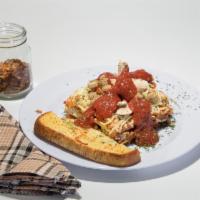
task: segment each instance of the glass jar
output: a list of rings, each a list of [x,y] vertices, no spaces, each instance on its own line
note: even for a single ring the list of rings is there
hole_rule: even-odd
[[[15,99],[23,97],[32,89],[32,82],[31,61],[31,52],[30,47],[26,44],[27,37],[25,28],[19,25],[11,23],[2,22],[0,25],[0,99]]]

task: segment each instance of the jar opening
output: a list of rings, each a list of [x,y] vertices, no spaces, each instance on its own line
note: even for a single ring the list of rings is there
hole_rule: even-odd
[[[26,42],[27,38],[26,36],[26,32],[25,28],[19,25],[13,23],[1,22],[0,23],[0,48],[6,48],[18,46]]]

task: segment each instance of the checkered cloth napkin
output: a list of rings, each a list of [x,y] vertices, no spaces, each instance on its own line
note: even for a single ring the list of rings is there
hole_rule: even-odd
[[[33,145],[24,135],[20,130],[18,122],[12,118],[12,116],[0,105],[0,192],[5,192],[17,194],[60,194],[64,196],[75,194],[78,187],[80,187],[80,182],[70,175],[70,173],[66,167],[62,165],[62,163],[52,157],[49,156],[42,152]]]

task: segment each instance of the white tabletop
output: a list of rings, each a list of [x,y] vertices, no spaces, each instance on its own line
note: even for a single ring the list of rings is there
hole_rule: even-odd
[[[35,83],[39,83],[55,75],[71,69],[108,64],[115,65],[119,59],[125,59],[131,66],[158,68],[185,79],[200,89],[200,61],[199,57],[200,47],[200,3],[196,0],[170,0],[166,1],[152,0],[147,1],[141,0],[125,0],[121,1],[117,0],[104,0],[98,1],[90,0],[78,1],[68,0],[22,0],[18,1],[6,0],[0,0],[0,20],[18,23],[25,26],[28,32],[28,42],[32,49],[33,71],[34,79]],[[81,180],[82,186],[79,193],[83,200],[122,199],[160,199],[164,200],[175,199],[191,199],[195,200],[200,199],[200,192],[199,188],[200,182],[200,160],[180,171],[157,179],[136,182],[118,183],[109,183],[85,180]],[[18,113],[22,100],[16,101],[0,101],[17,119]],[[1,194],[0,199],[30,199],[34,200],[39,199],[62,199],[58,197],[27,197]]]

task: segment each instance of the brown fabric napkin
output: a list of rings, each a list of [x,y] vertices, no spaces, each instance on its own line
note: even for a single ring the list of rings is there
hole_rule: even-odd
[[[24,135],[20,130],[18,122],[12,118],[12,117],[0,104],[0,192],[5,192],[17,194],[60,194],[64,196],[75,194],[77,189],[81,186],[80,182],[72,176],[66,167],[60,162],[54,158],[49,156],[42,152],[33,145]]]

